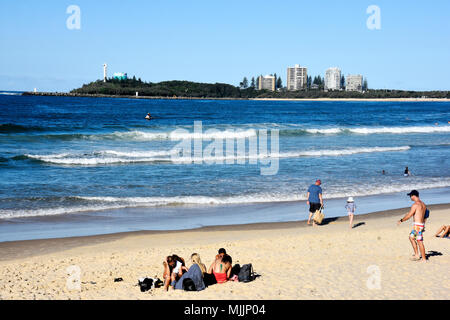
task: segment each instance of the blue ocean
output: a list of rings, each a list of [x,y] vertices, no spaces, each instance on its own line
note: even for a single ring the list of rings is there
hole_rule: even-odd
[[[12,93],[0,95],[0,241],[86,235],[141,230],[174,230],[214,225],[303,220],[307,217],[306,190],[319,177],[322,181],[326,216],[344,216],[345,197],[354,196],[358,214],[410,206],[410,201],[405,192],[418,189],[425,203],[448,203],[450,199],[450,102],[356,102],[221,100],[149,100],[145,99],[23,96]],[[180,146],[197,146],[190,159],[180,158]],[[244,153],[238,154],[238,141],[243,142]],[[407,177],[403,175],[406,165],[412,174]],[[256,153],[252,153],[251,144],[257,141]],[[148,112],[153,116],[152,120],[143,119]],[[274,170],[269,174],[263,174],[271,165]],[[195,129],[201,124],[201,134]]]

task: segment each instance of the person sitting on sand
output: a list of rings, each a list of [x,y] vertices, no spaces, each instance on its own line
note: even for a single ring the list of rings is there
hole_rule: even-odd
[[[355,206],[353,197],[349,197],[347,200],[347,203],[345,207],[347,210],[348,215],[349,217],[350,229],[352,229],[353,225],[353,221],[354,215],[356,208],[356,204]]]
[[[217,283],[224,283],[230,278],[232,266],[232,258],[228,255],[226,254],[221,257],[213,262],[208,270],[208,274],[213,274]]]
[[[197,264],[202,272],[202,274],[208,273],[206,267],[202,262],[199,254],[197,253],[193,253],[191,256],[191,263],[193,264]]]
[[[409,238],[414,251],[414,255],[410,259],[414,261],[422,260],[422,262],[426,262],[426,257],[425,248],[423,242],[423,234],[425,219],[425,213],[427,209],[425,203],[422,202],[419,197],[419,193],[417,190],[413,190],[407,194],[414,203],[409,211],[403,218],[398,221],[398,225],[403,222],[414,216],[414,225],[412,230],[410,233]],[[421,255],[419,255],[418,248],[419,247]]]
[[[215,260],[217,260],[221,258],[225,255],[227,254],[226,251],[226,249],[224,248],[220,248],[218,251],[218,253],[215,258]]]
[[[435,235],[435,237],[439,237],[443,238],[446,237],[450,237],[450,225],[444,225],[440,227],[440,228]]]
[[[163,263],[164,269],[163,277],[164,281],[164,287],[167,291],[169,289],[169,285],[173,287],[177,279],[179,279],[182,275],[182,274],[188,270],[185,266],[184,259],[174,254],[174,255],[166,257],[166,259]]]

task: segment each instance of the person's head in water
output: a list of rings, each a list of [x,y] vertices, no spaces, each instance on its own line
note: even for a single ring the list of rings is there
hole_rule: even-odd
[[[419,200],[419,192],[416,190],[412,190],[411,192],[407,194],[410,198],[411,200],[415,202]]]
[[[320,186],[321,184],[321,180],[319,179],[317,179],[315,183],[316,185]]]

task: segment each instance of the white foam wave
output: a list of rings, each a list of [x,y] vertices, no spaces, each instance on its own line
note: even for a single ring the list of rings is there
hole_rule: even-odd
[[[0,219],[24,218],[29,217],[48,216],[52,216],[65,214],[86,212],[91,211],[96,211],[117,209],[129,207],[129,205],[121,205],[115,204],[113,205],[92,205],[73,207],[66,207],[34,209],[24,209],[14,210],[10,209],[6,210],[0,210]]]
[[[311,129],[306,129],[305,131],[312,134],[338,134],[342,133],[349,132],[357,134],[397,134],[420,133],[445,133],[450,132],[450,126],[446,125],[442,126],[426,126],[392,127],[367,127],[353,128],[349,127],[333,128],[319,129],[321,128]]]
[[[207,130],[201,133],[191,132],[184,130],[177,129],[170,132],[148,132],[135,130],[126,132],[114,132],[114,133],[101,136],[93,135],[88,137],[95,140],[101,138],[110,139],[143,141],[160,140],[174,140],[197,139],[244,139],[258,135],[255,129],[239,130],[226,130],[222,131],[216,130]]]
[[[179,150],[155,151],[117,151],[111,150],[96,152],[86,155],[67,154],[43,155],[25,155],[28,157],[50,163],[70,165],[92,165],[149,162],[170,162],[174,163],[209,162],[218,162],[230,160],[255,160],[271,158],[289,158],[310,157],[333,156],[343,156],[361,153],[386,152],[396,152],[409,150],[410,146],[402,146],[398,147],[369,147],[357,148],[296,151],[277,153],[272,153],[251,155],[247,154],[218,155],[205,155],[201,157],[182,157]]]
[[[296,191],[292,192],[285,192],[250,194],[246,195],[226,196],[183,196],[161,197],[90,197],[78,196],[74,197],[87,202],[84,206],[70,207],[62,207],[43,209],[9,210],[0,210],[0,219],[4,219],[39,216],[49,216],[82,212],[107,210],[127,208],[181,205],[223,205],[284,202],[302,201],[306,201],[306,192],[302,193]],[[324,192],[324,200],[345,198],[349,196],[358,197],[379,195],[410,191],[412,189],[422,190],[427,189],[450,187],[450,178],[430,178],[424,182],[419,182],[406,177],[404,183],[394,183],[371,186],[364,184],[359,185],[353,184],[346,186],[323,186]]]

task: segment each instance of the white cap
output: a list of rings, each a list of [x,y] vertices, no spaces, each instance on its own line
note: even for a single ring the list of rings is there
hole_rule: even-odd
[[[348,197],[347,202],[354,202],[354,201],[353,197],[349,196],[351,197]]]

